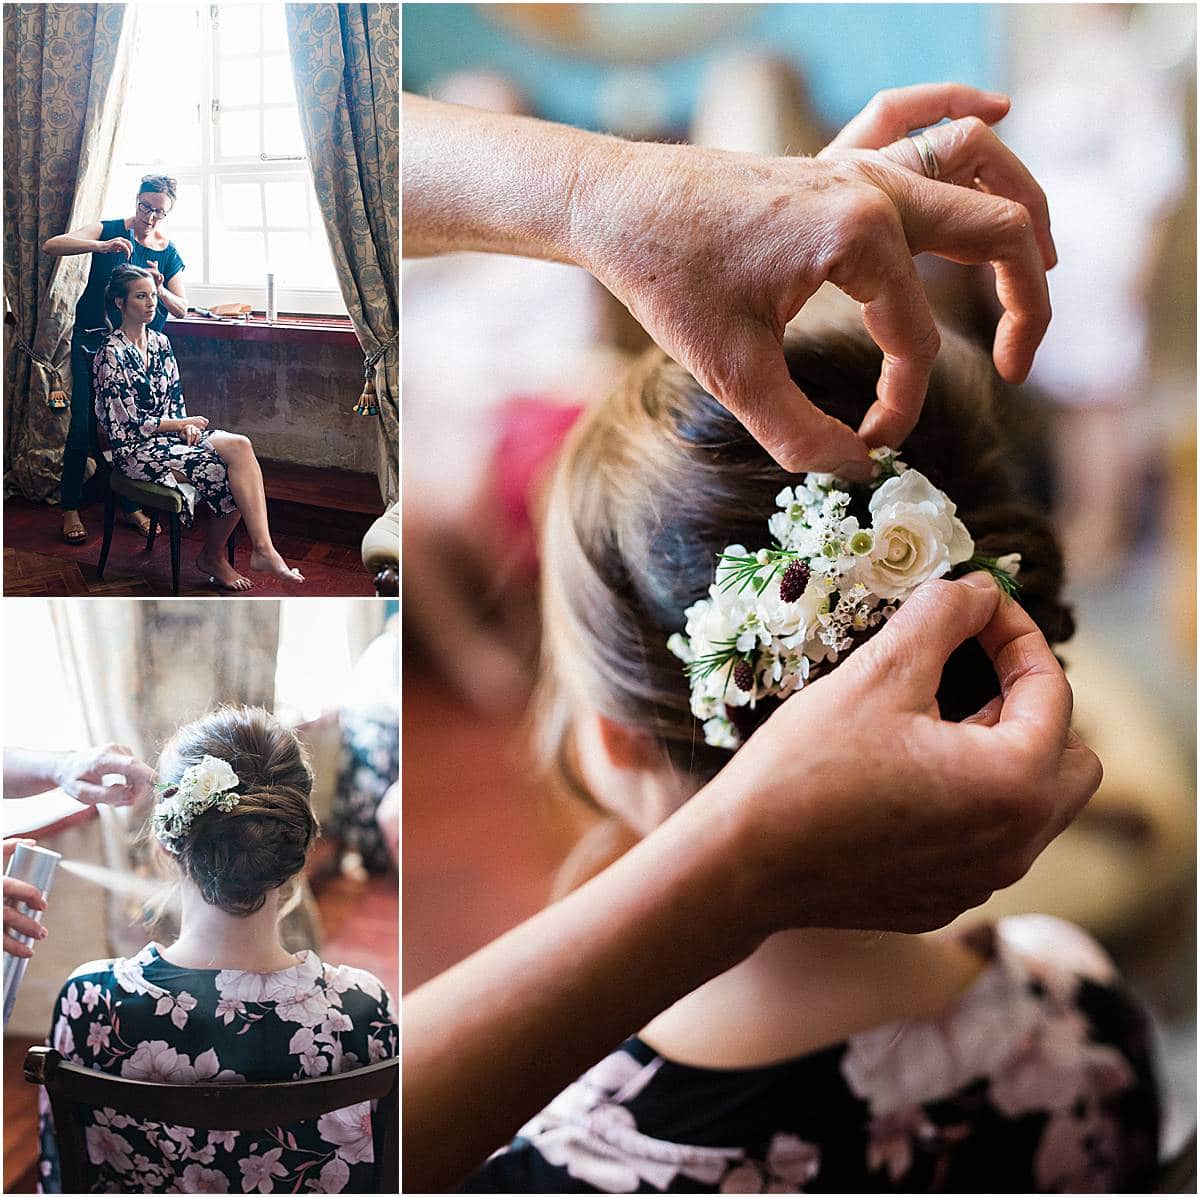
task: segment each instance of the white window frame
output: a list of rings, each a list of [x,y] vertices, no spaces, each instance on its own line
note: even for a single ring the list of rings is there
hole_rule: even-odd
[[[221,181],[254,182],[301,180],[308,186],[312,205],[312,180],[306,155],[260,155],[243,158],[217,158],[217,127],[221,113],[218,78],[218,45],[221,6],[216,4],[193,4],[198,20],[197,36],[202,94],[198,98],[201,156],[199,165],[183,166],[161,158],[151,161],[121,160],[121,167],[135,167],[147,174],[159,170],[172,174],[180,185],[198,186],[201,199],[199,224],[204,245],[206,269],[211,269],[217,214],[217,189]],[[184,274],[189,306],[207,308],[223,303],[247,303],[257,310],[266,309],[266,282],[215,283],[191,276],[191,266]],[[318,315],[347,315],[347,309],[340,290],[276,286],[276,307],[279,312]],[[319,211],[313,211],[322,235],[327,235]],[[170,237],[170,223],[163,231]],[[232,110],[245,110],[245,105]]]

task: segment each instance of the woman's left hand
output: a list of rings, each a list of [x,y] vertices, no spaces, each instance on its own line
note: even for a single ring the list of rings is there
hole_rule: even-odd
[[[189,423],[184,426],[180,432],[180,437],[188,446],[198,444],[203,434],[203,430],[193,424]]]

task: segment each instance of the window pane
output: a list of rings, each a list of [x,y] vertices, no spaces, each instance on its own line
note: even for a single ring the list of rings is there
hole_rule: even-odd
[[[257,4],[237,5],[224,4],[219,7],[219,46],[221,54],[258,52],[261,44],[260,29],[262,6]]]
[[[260,64],[258,58],[235,57],[221,61],[219,73],[218,95],[222,108],[261,104],[260,85]]]
[[[263,233],[231,232],[216,228],[214,232],[213,256],[215,264],[209,282],[224,284],[244,284],[265,286],[266,259]]]
[[[269,233],[270,249],[270,262],[281,283],[288,285],[307,283],[311,270],[311,240],[308,232],[273,232]]]
[[[219,155],[224,158],[257,158],[261,152],[259,125],[259,112],[255,110],[237,112],[222,112],[219,127]]]
[[[262,46],[264,53],[287,52],[286,25],[283,4],[265,6],[263,10],[263,39]]]
[[[179,229],[171,229],[169,234],[185,264],[185,270],[182,277],[185,287],[203,282],[206,274],[203,253],[203,237],[199,229]]]
[[[268,104],[277,103],[294,105],[295,101],[294,79],[289,59],[286,55],[273,55],[262,60],[263,95],[262,102]]]
[[[296,109],[292,107],[286,108],[264,109],[264,132],[266,153],[273,154],[303,155],[305,151],[302,133]]]
[[[273,228],[307,228],[309,222],[308,189],[303,181],[290,181],[270,182],[266,184],[266,208],[268,225]]]
[[[177,186],[177,201],[171,212],[167,234],[178,243],[180,230],[201,228],[203,220],[203,188],[198,182],[180,182]]]
[[[259,184],[226,182],[221,185],[221,216],[226,227],[261,227],[263,223],[261,189]]]

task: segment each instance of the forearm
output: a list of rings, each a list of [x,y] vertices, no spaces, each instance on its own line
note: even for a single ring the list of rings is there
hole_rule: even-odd
[[[175,294],[168,286],[164,285],[158,289],[158,302],[165,307],[170,315],[181,320],[187,315],[188,306],[186,298]]]
[[[162,418],[157,425],[157,434],[177,434],[183,430],[187,425],[187,420],[183,418]]]
[[[27,750],[19,748],[6,748],[3,755],[4,773],[3,798],[21,798],[33,796],[57,788],[60,784],[60,767],[70,754],[66,752],[51,752]]]
[[[98,252],[102,246],[99,241],[71,236],[67,234],[63,234],[48,239],[43,245],[43,252],[51,256],[67,256]]]
[[[759,941],[736,896],[743,879],[734,870],[730,825],[708,796],[698,796],[662,827],[589,883],[407,997],[402,1018],[404,1044],[405,1184],[408,1191],[442,1192],[457,1185],[565,1085],[676,1000],[752,951]]]
[[[585,265],[584,235],[603,205],[597,201],[606,181],[617,175],[635,147],[618,139],[534,119],[484,112],[404,95],[404,255],[412,257],[467,250],[510,254]]]

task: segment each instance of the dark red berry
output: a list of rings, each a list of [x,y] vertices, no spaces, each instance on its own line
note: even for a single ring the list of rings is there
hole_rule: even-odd
[[[752,668],[746,660],[739,660],[736,664],[733,671],[733,678],[736,686],[745,693],[753,690],[754,677]]]
[[[805,562],[798,560],[793,560],[785,570],[780,585],[780,596],[783,601],[791,603],[799,599],[804,592],[810,577],[810,570]]]

